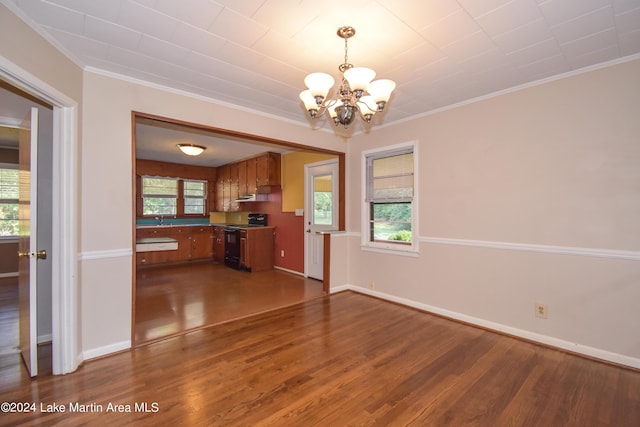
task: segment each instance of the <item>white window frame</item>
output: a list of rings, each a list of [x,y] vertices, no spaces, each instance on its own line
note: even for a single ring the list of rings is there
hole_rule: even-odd
[[[419,181],[418,176],[418,149],[416,140],[409,142],[363,151],[361,155],[361,193],[362,197],[361,214],[361,249],[369,251],[388,253],[398,255],[417,256],[419,252],[419,247],[418,220],[419,216],[418,209]],[[414,171],[413,190],[413,195],[411,203],[411,209],[412,213],[411,220],[412,239],[410,244],[389,243],[370,240],[370,227],[369,223],[370,213],[370,204],[367,200],[368,177],[367,162],[367,158],[373,155],[382,154],[386,152],[392,153],[392,152],[410,148],[413,152]]]
[[[180,187],[179,179],[170,177],[153,176],[143,175],[141,185],[143,216],[146,217],[152,217],[158,215],[164,215],[173,216],[177,215],[178,209],[178,202]],[[144,214],[144,201],[146,195],[148,198],[160,198],[175,199],[175,212],[172,214]],[[144,192],[144,178],[155,179],[160,179],[171,180],[176,182],[176,193],[174,197],[173,195],[151,194],[147,195]]]
[[[183,199],[182,203],[183,213],[185,216],[192,215],[199,215],[206,216],[207,206],[208,181],[204,180],[186,179],[182,179],[182,185]],[[195,183],[199,183],[203,184],[203,197],[195,196],[188,196],[186,193],[186,184],[187,182]],[[186,213],[187,201],[189,199],[197,199],[202,200],[202,212],[198,213]]]
[[[0,163],[0,169],[7,169],[16,170],[20,169],[18,164],[8,163]],[[18,234],[15,235],[1,236],[0,235],[0,240],[9,240],[13,241],[18,239]],[[17,199],[1,199],[3,200],[3,204],[7,203],[8,204],[15,200],[15,204],[19,204],[19,198],[15,198]]]

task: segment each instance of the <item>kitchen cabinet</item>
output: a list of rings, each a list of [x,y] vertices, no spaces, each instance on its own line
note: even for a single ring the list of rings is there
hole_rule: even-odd
[[[247,194],[253,194],[257,193],[257,162],[255,158],[245,160],[247,173],[246,175],[247,177]]]
[[[255,227],[255,228],[240,229],[240,259],[241,269],[254,272],[269,270],[273,269],[274,261],[274,245],[275,229],[272,227]]]
[[[220,262],[224,262],[225,251],[224,244],[224,227],[220,226],[213,226],[213,256],[214,260]]]
[[[238,166],[238,185],[239,189],[238,191],[240,195],[246,194],[248,193],[247,188],[248,188],[247,183],[247,161],[242,161],[237,164]]]
[[[224,180],[221,174],[217,178],[216,184],[215,195],[215,210],[219,212],[224,212],[224,204],[225,200],[224,193]]]
[[[230,194],[229,211],[239,211],[239,206],[237,200],[239,196],[239,163],[234,163],[229,165],[229,172]]]
[[[237,202],[238,196],[246,194],[253,194],[261,192],[266,193],[270,193],[270,186],[277,186],[281,184],[280,173],[280,154],[269,152],[260,156],[242,161],[221,166],[217,171],[216,192],[215,196],[216,200],[215,207],[218,212],[234,212],[240,210],[241,204]]]
[[[259,193],[261,191],[260,187],[276,185],[280,185],[280,154],[268,152],[256,158],[256,170],[257,177],[256,181]]]
[[[136,238],[165,237],[169,237],[175,239],[178,243],[178,250],[144,252],[136,253],[136,264],[140,266],[167,263],[187,262],[193,260],[213,258],[213,231],[211,226],[173,226],[171,227],[158,227],[140,228],[136,230]]]
[[[191,234],[191,259],[193,260],[213,258],[214,242],[213,244],[214,237],[212,227],[208,226],[203,226],[201,227],[193,227]]]

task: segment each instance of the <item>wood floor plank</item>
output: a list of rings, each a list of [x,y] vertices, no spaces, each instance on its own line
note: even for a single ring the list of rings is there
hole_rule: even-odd
[[[0,413],[0,425],[144,425],[307,426],[388,426],[392,425],[477,426],[640,426],[640,372],[609,365],[535,345],[352,292],[344,292],[203,329],[98,360],[86,362],[77,372],[63,376],[50,376],[34,379],[0,374],[0,401],[70,404],[74,402],[103,408],[101,413]],[[128,405],[157,403],[158,412],[106,413],[108,404]]]

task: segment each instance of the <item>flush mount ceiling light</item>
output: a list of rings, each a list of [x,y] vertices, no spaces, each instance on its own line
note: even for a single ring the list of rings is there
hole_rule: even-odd
[[[178,148],[185,154],[191,156],[197,156],[201,154],[206,148],[198,145],[190,144],[177,144]]]
[[[342,74],[342,82],[339,87],[337,99],[326,100],[327,95],[335,82],[331,75],[319,72],[310,74],[303,80],[308,89],[300,92],[300,97],[313,120],[317,117],[320,110],[326,110],[336,125],[341,124],[346,128],[354,121],[357,111],[368,124],[376,112],[382,112],[396,85],[392,80],[385,79],[372,81],[376,74],[373,70],[363,67],[355,67],[348,62],[348,39],[355,35],[355,28],[348,26],[338,28],[337,35],[344,39],[345,47],[344,63],[337,67]]]

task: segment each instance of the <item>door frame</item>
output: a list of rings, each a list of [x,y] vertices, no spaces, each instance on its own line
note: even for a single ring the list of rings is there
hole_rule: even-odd
[[[132,269],[131,348],[137,347],[135,336],[136,316],[136,301],[137,269],[135,252],[136,238],[136,205],[137,201],[136,158],[136,140],[135,127],[138,119],[149,119],[165,123],[179,125],[209,132],[223,136],[246,139],[258,143],[272,144],[291,148],[335,155],[338,159],[338,170],[339,178],[338,187],[339,191],[338,230],[344,231],[346,222],[345,206],[346,194],[345,174],[346,166],[346,153],[263,136],[211,126],[139,111],[131,111],[131,149],[132,171],[131,181],[132,199],[132,218],[131,222],[132,232],[132,246],[134,250],[132,258]],[[330,277],[329,273],[330,247],[327,237],[330,235],[325,235],[323,281],[323,291],[328,294],[330,290]]]
[[[52,261],[52,374],[65,374],[75,371],[82,360],[79,347],[79,305],[77,275],[78,267],[77,237],[78,233],[77,196],[78,169],[77,162],[78,143],[77,138],[78,106],[77,102],[0,55],[0,79],[32,96],[53,106],[52,193],[52,243],[50,256]]]
[[[310,277],[310,251],[312,236],[310,231],[311,227],[311,222],[314,215],[309,208],[313,203],[313,196],[311,192],[313,189],[313,184],[310,180],[316,175],[311,175],[310,169],[315,168],[319,168],[326,167],[331,169],[331,176],[336,175],[332,181],[332,199],[334,207],[332,211],[332,223],[335,228],[326,229],[334,231],[339,229],[340,208],[341,208],[339,187],[340,183],[340,176],[339,159],[334,158],[332,159],[306,164],[304,166],[304,226],[305,230],[304,239],[304,273],[305,277]],[[322,281],[325,282],[324,273],[326,268],[323,267]],[[324,255],[324,248],[323,251],[323,264],[325,264]],[[324,246],[324,237],[316,237],[323,240]]]

